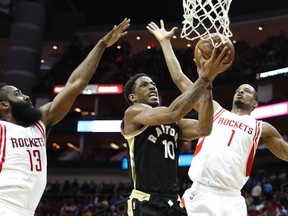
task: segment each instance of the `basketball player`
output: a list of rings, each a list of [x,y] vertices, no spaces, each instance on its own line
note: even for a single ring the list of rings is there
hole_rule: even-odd
[[[241,195],[241,190],[249,178],[257,147],[264,145],[276,156],[284,161],[288,161],[288,145],[274,127],[266,122],[256,120],[249,115],[257,107],[258,103],[257,93],[251,85],[243,84],[236,91],[233,99],[231,111],[226,110],[217,102],[213,100],[214,114],[212,131],[210,135],[199,139],[188,174],[193,183],[191,187],[184,192],[183,199],[188,215],[239,216],[247,216],[247,209],[244,198]],[[164,23],[162,20],[160,29],[155,23],[151,24],[150,32],[155,35],[161,45],[169,70],[173,80],[182,92],[186,92],[194,85],[183,72],[172,48],[170,39],[174,35],[176,28],[174,28],[170,31],[165,31]]]
[[[125,18],[120,24],[116,26],[99,41],[80,65],[72,73],[62,91],[55,97],[53,101],[46,104],[38,109],[34,108],[28,96],[23,94],[16,87],[2,83],[0,86],[0,216],[33,216],[37,206],[46,186],[47,170],[46,141],[46,128],[51,127],[63,119],[70,109],[76,98],[86,86],[93,75],[106,48],[114,44],[118,39],[127,34],[126,30],[130,24],[130,19]]]
[[[125,208],[125,215],[134,216],[138,215],[155,216],[171,216],[186,215],[186,211],[181,204],[179,195],[178,168],[178,161],[180,149],[179,139],[196,139],[210,133],[212,122],[213,113],[211,83],[222,66],[222,60],[226,51],[224,49],[218,57],[215,51],[209,61],[202,61],[198,71],[199,77],[192,88],[179,96],[167,107],[159,106],[159,100],[158,91],[156,85],[150,77],[143,73],[137,74],[126,83],[124,89],[124,97],[130,106],[125,112],[121,127],[121,131],[128,143],[127,147],[128,153],[128,161],[129,169],[133,185],[133,189],[127,201]],[[192,119],[184,119],[183,117],[191,111],[198,100],[202,100],[199,115],[199,121]]]

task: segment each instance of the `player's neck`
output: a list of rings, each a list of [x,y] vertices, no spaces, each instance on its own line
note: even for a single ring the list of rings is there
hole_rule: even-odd
[[[240,116],[245,115],[250,115],[251,111],[243,109],[244,108],[234,107],[233,107],[231,111],[233,113]]]

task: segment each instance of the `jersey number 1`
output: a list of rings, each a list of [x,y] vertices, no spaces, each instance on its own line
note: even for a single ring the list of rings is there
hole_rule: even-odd
[[[232,133],[229,140],[228,145],[229,147],[231,143],[235,133],[235,130],[232,130]]]

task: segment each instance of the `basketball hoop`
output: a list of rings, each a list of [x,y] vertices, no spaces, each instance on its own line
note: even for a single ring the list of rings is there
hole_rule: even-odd
[[[218,47],[222,44],[226,42],[227,38],[232,37],[233,35],[229,28],[230,22],[228,14],[232,0],[183,0],[184,18],[182,31],[180,37],[189,40],[203,39],[206,40],[210,39],[214,46],[214,47]],[[211,38],[215,33],[221,35],[221,43],[219,44],[214,44],[214,42]]]

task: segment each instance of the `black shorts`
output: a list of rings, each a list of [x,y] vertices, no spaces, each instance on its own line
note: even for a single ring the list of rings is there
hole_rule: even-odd
[[[185,208],[181,205],[181,201],[179,196],[178,195],[172,196],[167,196],[148,194],[139,191],[133,190],[125,205],[124,215],[127,216],[187,216],[187,214]]]

